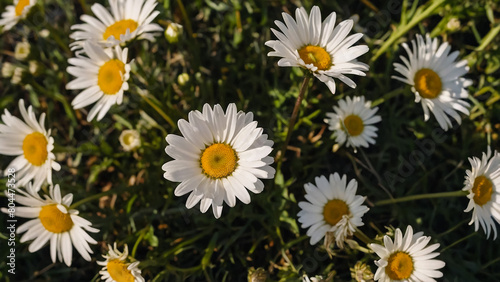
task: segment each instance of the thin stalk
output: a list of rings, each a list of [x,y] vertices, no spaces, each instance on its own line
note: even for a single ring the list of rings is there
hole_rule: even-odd
[[[374,203],[375,206],[379,206],[397,203],[410,201],[422,199],[443,198],[446,197],[461,197],[467,195],[467,193],[468,192],[459,190],[459,191],[446,192],[436,193],[432,193],[408,196],[399,198],[382,200]]]
[[[136,251],[140,242],[141,242],[147,232],[147,230],[145,229],[143,229],[139,237],[136,241],[133,248],[131,253],[131,257],[133,257],[135,258]],[[149,226],[145,227],[148,229],[149,229]]]
[[[360,230],[358,228],[354,228],[357,230],[354,232],[354,236],[360,240],[367,245],[371,243],[372,243],[372,239],[371,239],[365,234]]]
[[[474,232],[458,240],[447,246],[440,251],[440,253],[442,253],[448,249],[474,236],[477,235],[477,232]]]
[[[397,88],[392,91],[385,94],[380,98],[374,101],[371,105],[371,107],[374,107],[382,103],[383,103],[391,98],[395,97],[403,93],[405,88]]]
[[[383,183],[381,178],[380,176],[374,168],[372,164],[364,152],[365,151],[361,148],[359,148],[360,151],[368,166],[370,171],[377,179],[378,184],[391,199],[393,199],[393,197],[389,190],[381,183]]]
[[[181,12],[184,21],[185,27],[186,25],[186,30],[191,38],[193,38],[193,32],[190,20],[188,16],[185,8],[182,2],[182,0],[177,0],[177,3]]]
[[[125,191],[130,190],[130,187],[126,186],[121,188],[116,189],[112,189],[107,191],[96,194],[93,195],[85,198],[77,202],[72,204],[69,208],[70,209],[74,209],[82,204],[98,199],[99,199],[102,197],[113,194],[117,194]]]
[[[287,148],[295,125],[299,110],[307,88],[311,76],[309,73],[305,75],[303,82],[300,89],[299,95],[297,99],[291,116],[289,122],[286,139],[279,156],[279,159],[278,164],[280,164],[282,160]]]
[[[143,99],[163,117],[166,122],[170,124],[171,127],[175,128],[175,124],[171,118],[161,109],[148,98],[147,95],[138,94]]]

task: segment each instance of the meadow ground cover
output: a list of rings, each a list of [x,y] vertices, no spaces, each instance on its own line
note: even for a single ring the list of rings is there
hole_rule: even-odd
[[[500,121],[500,3],[491,0],[379,1],[175,0],[136,0],[72,1],[0,0],[0,65],[3,73],[0,79],[0,191],[0,227],[0,281],[393,281],[409,279],[420,281],[499,281],[500,167],[499,141]]]

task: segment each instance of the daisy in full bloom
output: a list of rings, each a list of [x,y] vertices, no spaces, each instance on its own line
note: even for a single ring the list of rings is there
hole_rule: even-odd
[[[402,56],[400,57],[404,64],[394,63],[395,70],[400,73],[404,77],[392,76],[392,78],[399,80],[412,86],[412,90],[415,94],[415,102],[421,102],[424,113],[424,118],[426,122],[429,118],[429,109],[433,113],[439,124],[445,131],[452,127],[452,123],[448,115],[454,119],[460,124],[461,118],[457,111],[469,115],[469,103],[461,99],[468,99],[468,93],[465,88],[471,85],[471,81],[461,77],[468,72],[469,68],[466,60],[455,62],[459,52],[457,51],[450,53],[451,48],[447,42],[443,42],[440,46],[437,38],[431,39],[428,33],[424,39],[421,35],[417,35],[417,40],[412,40],[412,51],[406,43],[402,45],[408,54],[409,59]]]
[[[341,179],[339,174],[335,173],[330,175],[328,180],[325,176],[315,178],[316,185],[309,183],[304,185],[306,193],[305,197],[307,201],[303,201],[298,204],[301,210],[298,214],[298,221],[302,224],[302,228],[309,228],[306,235],[310,236],[310,244],[313,245],[320,241],[330,231],[335,238],[337,245],[342,248],[346,237],[352,235],[356,227],[364,225],[362,221],[362,216],[369,210],[367,206],[362,205],[366,197],[356,195],[357,185],[357,181],[353,179],[347,183],[347,178],[344,174]]]
[[[119,282],[123,281],[138,282],[144,282],[145,280],[141,275],[141,270],[137,267],[140,262],[138,261],[131,263],[126,261],[130,258],[128,258],[128,245],[125,244],[123,253],[118,251],[116,241],[113,248],[109,244],[108,246],[109,250],[107,255],[103,255],[106,261],[96,261],[100,265],[105,267],[99,272],[101,275],[101,280],[108,282]]]
[[[48,242],[50,242],[50,251],[52,262],[56,262],[56,256],[61,262],[63,261],[67,266],[71,266],[72,261],[73,245],[85,260],[90,261],[92,252],[89,245],[98,243],[93,238],[88,235],[86,231],[95,233],[100,231],[91,227],[92,223],[78,216],[78,211],[73,209],[69,209],[73,199],[73,194],[68,194],[62,198],[59,185],[50,186],[50,195],[41,198],[31,185],[27,185],[27,192],[18,189],[15,201],[26,206],[20,207],[16,207],[16,216],[33,219],[18,227],[17,234],[25,233],[20,239],[21,243],[31,240],[33,240],[28,249],[31,253],[36,252]],[[7,210],[3,207],[2,211],[7,214]]]
[[[218,219],[221,215],[224,200],[231,208],[236,204],[236,198],[246,204],[250,203],[251,199],[247,189],[256,194],[263,191],[264,185],[260,179],[272,179],[276,170],[269,165],[273,163],[273,158],[267,155],[272,151],[273,141],[268,139],[262,128],[258,128],[252,113],[237,112],[236,104],[230,104],[225,113],[220,105],[215,105],[214,110],[206,103],[202,112],[196,111],[191,111],[188,116],[188,121],[182,119],[178,121],[178,126],[183,136],[171,134],[167,135],[166,140],[169,145],[165,149],[166,153],[175,159],[164,164],[162,168],[165,172],[164,176],[167,180],[180,183],[173,193],[178,197],[191,192],[186,203],[186,208],[191,208],[200,201],[200,209],[204,214],[212,205],[213,214]]]
[[[153,19],[161,12],[153,11],[158,3],[156,0],[109,0],[111,10],[111,14],[105,7],[98,3],[92,5],[91,9],[97,19],[88,15],[82,15],[81,20],[86,23],[73,25],[70,29],[75,30],[69,37],[77,41],[71,44],[73,50],[79,49],[83,46],[83,42],[89,40],[97,43],[103,47],[111,47],[131,40],[135,38],[153,41],[154,39],[153,33],[164,31],[158,24],[152,23]]]
[[[127,61],[128,48],[122,50],[119,45],[113,48],[103,49],[94,43],[86,42],[83,47],[88,57],[79,56],[75,58],[71,58],[67,61],[72,65],[67,68],[67,72],[77,78],[66,84],[66,89],[85,89],[76,96],[72,102],[73,108],[78,109],[85,107],[95,102],[97,102],[88,114],[87,119],[90,122],[97,114],[97,121],[101,120],[113,104],[122,104],[124,91],[128,90],[129,86],[127,82],[129,78],[130,66]]]
[[[413,233],[412,227],[408,225],[404,237],[401,231],[398,227],[395,232],[394,242],[389,236],[384,235],[384,246],[377,244],[369,244],[369,246],[381,259],[374,262],[378,267],[374,277],[375,281],[382,281],[386,282],[395,281],[424,281],[429,282],[436,280],[432,278],[439,278],[443,276],[442,272],[437,271],[446,265],[443,261],[435,259],[439,254],[438,252],[431,253],[441,245],[438,243],[427,246],[431,239],[431,236],[422,236],[424,232]]]
[[[2,117],[3,124],[0,124],[0,154],[14,156],[18,156],[7,166],[15,169],[17,186],[22,187],[26,185],[32,180],[34,181],[33,187],[38,191],[44,182],[52,183],[52,170],[59,171],[61,167],[55,160],[55,156],[52,152],[54,145],[54,139],[50,136],[51,130],[46,130],[44,125],[45,117],[45,113],[41,114],[38,122],[31,106],[26,110],[24,100],[20,98],[19,103],[19,108],[24,121],[14,116],[6,109]]]
[[[3,31],[9,30],[15,25],[22,19],[26,17],[31,8],[36,4],[36,0],[14,0],[13,5],[6,6],[6,11],[2,13],[2,17],[0,20],[0,26],[3,26]]]
[[[472,168],[471,170],[467,170],[463,190],[470,192],[467,196],[470,200],[465,212],[473,211],[471,220],[469,224],[474,223],[476,232],[479,228],[480,223],[488,238],[492,229],[494,233],[494,240],[497,236],[497,231],[494,221],[500,224],[500,154],[496,151],[492,154],[491,150],[488,146],[488,151],[482,155],[482,159],[475,157],[469,158]]]
[[[352,46],[364,35],[359,33],[346,37],[353,27],[353,20],[346,20],[340,23],[335,28],[336,12],[331,13],[322,24],[320,9],[314,5],[309,16],[303,7],[296,9],[295,20],[289,15],[283,12],[284,23],[276,20],[275,23],[282,32],[271,29],[278,39],[267,41],[266,45],[274,49],[268,56],[283,57],[277,62],[280,67],[302,67],[308,69],[316,77],[327,85],[331,92],[335,94],[336,86],[333,78],[337,78],[352,88],[356,87],[355,83],[344,74],[364,76],[369,67],[365,64],[357,61],[356,58],[364,54],[370,49],[365,45]]]
[[[371,144],[375,144],[374,138],[377,137],[377,132],[378,128],[372,125],[373,124],[381,121],[381,117],[374,114],[378,111],[377,107],[371,109],[371,101],[365,101],[365,96],[357,96],[353,98],[347,97],[344,101],[342,98],[339,102],[339,107],[334,106],[335,113],[325,113],[328,118],[324,121],[329,124],[329,129],[335,132],[337,142],[341,145],[346,142],[348,147],[350,146],[355,147],[367,147]]]

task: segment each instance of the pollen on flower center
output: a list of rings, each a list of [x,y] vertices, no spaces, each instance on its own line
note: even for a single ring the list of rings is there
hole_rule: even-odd
[[[388,260],[388,264],[385,269],[386,274],[393,280],[401,280],[410,278],[411,274],[413,273],[414,267],[413,261],[410,255],[406,253],[402,252],[396,252],[390,255]]]
[[[127,269],[128,265],[117,259],[112,259],[114,260],[110,260],[107,264],[107,270],[110,276],[114,281],[127,282],[132,282],[136,281],[130,270]]]
[[[29,5],[30,4],[30,0],[19,0],[15,8],[15,14],[16,16],[20,16],[22,13],[25,7]]]
[[[320,70],[329,70],[332,65],[332,59],[330,55],[324,48],[317,46],[307,45],[298,50],[299,56],[303,60],[305,64],[312,64]]]
[[[493,191],[493,185],[490,179],[489,179],[483,175],[477,177],[476,178],[473,185],[472,192],[474,193],[474,197],[473,198],[475,203],[481,206],[485,205],[487,203],[491,200],[491,198]]]
[[[363,120],[357,115],[352,114],[346,117],[343,122],[345,127],[350,136],[357,136],[361,134],[363,132],[364,126]]]
[[[126,20],[121,20],[114,23],[106,28],[105,32],[103,34],[103,39],[106,40],[111,36],[115,36],[114,37],[116,40],[120,40],[120,35],[125,35],[127,31],[127,29],[130,30],[130,33],[134,32],[137,28],[139,24],[135,21],[130,19],[124,19]]]
[[[214,179],[218,179],[226,177],[231,175],[235,171],[237,164],[238,158],[236,153],[234,149],[229,145],[221,143],[216,143],[211,145],[204,150],[201,155],[200,161],[203,173],[209,177]]]
[[[73,227],[73,222],[69,214],[66,214],[62,212],[57,208],[57,204],[51,204],[42,207],[39,214],[39,218],[44,228],[48,231],[54,233],[61,233],[69,231]]]
[[[48,154],[47,147],[48,142],[46,137],[42,133],[38,132],[34,132],[29,134],[24,138],[22,147],[25,159],[31,164],[36,166],[40,166],[46,162]]]
[[[323,215],[326,222],[331,225],[334,226],[341,220],[344,215],[348,215],[349,213],[349,208],[346,203],[342,200],[337,199],[333,199],[333,200],[328,201],[324,207],[323,211]]]
[[[98,85],[104,94],[111,95],[115,95],[121,88],[123,84],[123,76],[125,72],[125,64],[119,60],[115,59],[111,59],[102,65],[99,70],[98,75]]]
[[[441,79],[438,74],[434,71],[427,68],[423,68],[416,72],[414,79],[415,87],[421,97],[431,99],[437,98],[442,91],[442,83]]]

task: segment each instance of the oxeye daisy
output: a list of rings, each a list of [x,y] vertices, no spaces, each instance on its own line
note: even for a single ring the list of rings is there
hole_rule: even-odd
[[[144,282],[145,280],[141,275],[141,270],[137,267],[140,262],[138,261],[133,262],[129,262],[128,253],[128,245],[125,245],[123,253],[118,250],[116,242],[115,241],[113,249],[110,244],[108,246],[109,250],[107,255],[103,255],[106,261],[98,261],[96,262],[104,268],[99,272],[101,275],[101,280],[108,282],[119,282],[123,281],[138,282]]]
[[[25,205],[16,207],[16,216],[33,219],[18,227],[17,234],[25,233],[20,239],[21,243],[28,241],[33,240],[28,249],[32,253],[37,251],[41,248],[48,242],[50,242],[50,251],[52,262],[56,262],[56,257],[68,266],[72,263],[73,245],[85,260],[90,261],[92,252],[89,245],[98,243],[94,239],[89,236],[86,231],[95,233],[100,231],[91,227],[92,223],[78,216],[78,211],[69,208],[74,197],[71,193],[61,198],[60,185],[50,186],[49,195],[45,195],[43,200],[31,185],[28,185],[26,191],[18,189],[17,194],[15,198],[16,202]],[[7,210],[3,207],[2,211],[7,214]]]
[[[329,180],[324,176],[314,178],[316,185],[309,183],[304,185],[306,193],[305,197],[307,201],[302,201],[298,204],[301,210],[298,214],[298,221],[302,224],[302,228],[309,228],[306,235],[310,236],[310,244],[313,245],[320,241],[325,236],[327,232],[331,232],[338,246],[342,248],[346,237],[352,235],[356,227],[364,225],[362,221],[362,216],[369,210],[367,206],[362,205],[366,197],[356,195],[357,185],[357,181],[353,179],[347,183],[347,178],[345,174],[340,179],[339,173],[329,175]]]
[[[347,97],[344,99],[339,100],[339,106],[333,106],[335,113],[325,113],[328,118],[324,121],[329,124],[329,129],[335,132],[336,140],[340,145],[347,143],[347,146],[358,147],[367,147],[371,144],[375,144],[376,132],[378,128],[372,125],[381,121],[381,117],[374,114],[378,111],[377,107],[371,109],[371,101],[365,101],[365,96],[357,96],[353,98]]]
[[[465,212],[470,212],[472,209],[472,218],[469,224],[474,223],[476,232],[479,228],[479,223],[488,237],[493,229],[495,240],[497,236],[497,231],[494,221],[500,224],[500,154],[496,151],[492,154],[491,150],[488,146],[488,151],[482,155],[482,159],[475,157],[469,159],[472,169],[466,171],[466,175],[463,190],[469,192],[467,196],[470,200]]]
[[[3,31],[9,30],[15,25],[22,19],[26,17],[31,8],[36,4],[36,0],[14,0],[13,5],[6,6],[6,11],[2,13],[2,17],[0,20],[0,26],[3,26]]]
[[[79,56],[75,58],[71,58],[67,61],[72,65],[67,68],[67,72],[77,78],[66,84],[66,89],[85,89],[77,95],[72,102],[73,108],[78,109],[85,107],[95,102],[97,102],[88,114],[87,119],[90,122],[97,114],[97,121],[101,120],[113,104],[122,104],[124,91],[128,90],[129,86],[127,82],[129,78],[130,66],[127,62],[128,48],[122,50],[118,45],[113,48],[103,49],[96,45],[90,42],[86,42],[83,47],[88,57]]]
[[[417,35],[416,41],[412,39],[412,51],[406,43],[401,44],[408,54],[409,58],[400,57],[404,64],[394,63],[395,70],[400,73],[404,77],[392,76],[392,78],[399,80],[412,86],[412,90],[415,94],[415,102],[421,102],[424,113],[424,120],[426,121],[430,118],[429,109],[433,113],[439,124],[445,131],[453,126],[448,114],[460,124],[461,118],[457,111],[469,115],[469,103],[461,99],[468,99],[468,93],[465,88],[471,85],[471,81],[461,77],[468,72],[467,60],[455,61],[459,54],[458,50],[450,53],[451,48],[447,42],[443,42],[440,46],[437,38],[431,39],[428,33],[425,39],[421,35]]]
[[[272,151],[273,141],[268,139],[262,128],[258,128],[252,113],[237,112],[236,104],[230,104],[225,113],[220,105],[215,105],[214,110],[206,103],[202,112],[196,111],[191,111],[188,116],[188,121],[182,119],[178,121],[178,126],[183,136],[171,134],[167,135],[166,140],[169,145],[165,149],[166,153],[175,159],[163,164],[164,176],[168,181],[181,182],[174,191],[175,196],[181,196],[191,191],[186,203],[186,208],[191,208],[200,201],[200,209],[204,214],[211,205],[215,218],[221,217],[224,200],[231,208],[236,204],[236,198],[246,204],[250,203],[251,199],[247,189],[254,193],[259,193],[263,191],[264,185],[260,178],[269,179],[274,177],[275,169],[270,166],[273,162],[273,158],[267,155]]]
[[[344,20],[335,27],[336,13],[331,13],[322,23],[320,9],[314,5],[309,16],[303,7],[296,9],[295,20],[289,15],[283,12],[284,23],[276,20],[275,23],[282,32],[271,29],[278,39],[267,41],[266,45],[274,49],[268,56],[283,57],[277,62],[280,67],[302,67],[308,69],[313,75],[326,84],[333,94],[336,90],[334,78],[338,79],[354,89],[357,85],[344,74],[364,76],[369,67],[365,64],[357,61],[356,58],[364,54],[370,49],[365,45],[352,46],[364,35],[359,33],[346,37],[353,26],[353,20]]]
[[[111,10],[111,14],[105,7],[98,3],[92,5],[91,9],[97,19],[88,15],[82,15],[80,19],[86,23],[73,25],[70,29],[75,30],[69,37],[77,41],[71,44],[73,50],[80,49],[85,41],[89,40],[97,43],[104,47],[111,47],[129,41],[134,38],[151,40],[152,42],[154,39],[153,33],[164,31],[158,24],[152,23],[153,19],[161,12],[153,11],[158,3],[156,0],[109,0]]]
[[[437,270],[445,266],[445,262],[433,258],[437,257],[440,253],[434,251],[441,245],[438,243],[427,246],[431,239],[431,236],[422,236],[424,232],[413,233],[412,227],[408,226],[403,238],[401,230],[398,227],[395,232],[394,243],[389,236],[384,235],[384,246],[377,244],[369,244],[369,246],[381,259],[374,262],[378,267],[374,277],[375,281],[424,281],[429,282],[436,280],[432,278],[439,278],[443,276],[442,272]]]
[[[24,121],[14,116],[6,109],[2,117],[3,124],[0,124],[0,154],[12,156],[17,156],[8,166],[16,169],[16,181],[18,187],[23,187],[31,181],[34,181],[33,185],[36,190],[40,189],[41,185],[45,182],[52,184],[52,170],[59,171],[61,167],[55,160],[55,156],[52,152],[54,145],[54,139],[50,136],[51,130],[46,130],[44,125],[45,119],[45,113],[41,114],[38,122],[31,106],[26,110],[24,100],[20,99],[18,105]],[[8,173],[6,169],[5,175]]]

